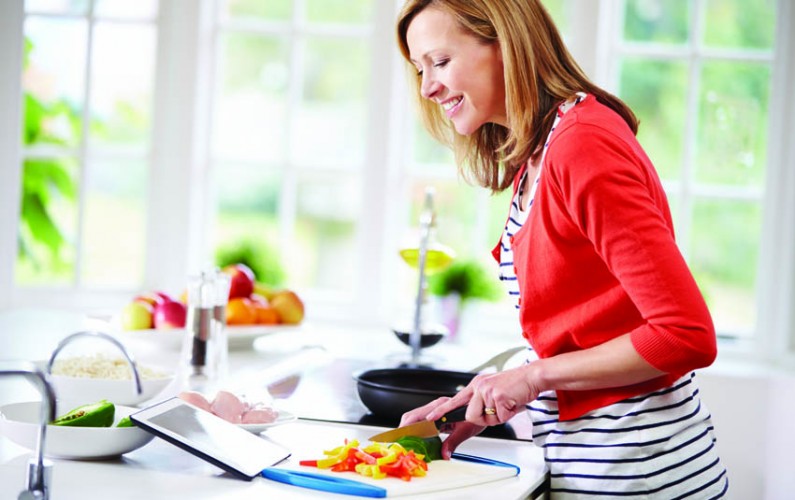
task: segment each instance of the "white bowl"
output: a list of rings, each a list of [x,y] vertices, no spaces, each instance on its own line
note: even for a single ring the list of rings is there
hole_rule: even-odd
[[[153,439],[153,435],[137,427],[113,427],[103,428],[59,426],[49,425],[47,429],[44,453],[47,457],[71,459],[104,459],[116,457],[142,447]],[[41,413],[41,402],[24,402],[0,406],[0,433],[16,444],[31,450],[36,449]],[[124,406],[116,405],[114,426],[124,417],[139,410]],[[80,405],[72,402],[66,403],[59,401],[56,415],[61,415]]]
[[[170,372],[165,378],[149,379],[141,379],[142,393],[137,395],[134,381],[130,379],[109,379],[74,377],[59,375],[50,375],[57,399],[72,401],[78,404],[86,404],[105,399],[117,405],[135,406],[156,396],[169,386],[176,376]]]

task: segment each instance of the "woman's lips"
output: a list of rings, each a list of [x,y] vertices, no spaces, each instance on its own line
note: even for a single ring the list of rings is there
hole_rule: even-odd
[[[458,111],[461,106],[463,102],[463,97],[459,96],[459,97],[454,98],[441,103],[447,117],[450,118]]]

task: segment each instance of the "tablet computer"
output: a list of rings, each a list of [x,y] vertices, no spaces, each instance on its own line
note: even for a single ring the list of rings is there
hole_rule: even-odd
[[[240,478],[250,480],[259,475],[262,470],[278,463],[290,456],[290,451],[283,447],[249,432],[217,416],[174,397],[129,415],[135,425],[219,467]]]

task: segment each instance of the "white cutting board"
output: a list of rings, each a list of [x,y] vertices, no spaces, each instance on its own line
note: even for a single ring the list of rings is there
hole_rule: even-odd
[[[434,461],[428,464],[428,470],[425,477],[412,477],[411,481],[404,481],[398,478],[388,477],[381,479],[375,479],[352,472],[335,472],[325,469],[297,465],[299,459],[294,459],[275,468],[286,469],[357,481],[381,488],[386,489],[386,497],[393,497],[440,491],[444,491],[496,481],[514,477],[518,474],[518,469],[511,467],[507,467],[474,463],[455,459]]]
[[[346,439],[357,439],[362,447],[370,443],[369,436],[388,430],[384,428],[299,419],[293,423],[275,427],[262,434],[263,438],[273,440],[291,450],[292,454],[289,459],[279,464],[275,468],[318,474],[357,481],[385,489],[388,497],[425,493],[442,490],[448,490],[502,480],[517,480],[518,468],[482,464],[459,460],[429,462],[429,469],[425,477],[414,477],[408,482],[398,478],[388,477],[381,479],[375,479],[352,472],[337,472],[299,465],[300,460],[316,460],[324,457],[323,450],[332,448],[342,445]],[[302,491],[311,491],[303,487]]]

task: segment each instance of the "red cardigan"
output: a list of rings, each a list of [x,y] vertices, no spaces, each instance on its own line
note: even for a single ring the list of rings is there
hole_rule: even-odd
[[[520,288],[520,322],[524,336],[541,358],[592,347],[629,332],[634,348],[648,363],[669,374],[636,385],[589,391],[557,391],[561,421],[575,418],[589,411],[631,397],[665,387],[689,371],[711,364],[717,354],[715,331],[706,304],[676,244],[668,203],[656,171],[622,117],[590,96],[565,114],[553,135],[545,158],[540,181],[528,219],[513,239],[514,264]],[[499,261],[499,246],[492,252]],[[522,173],[518,173],[514,185],[514,192]]]

